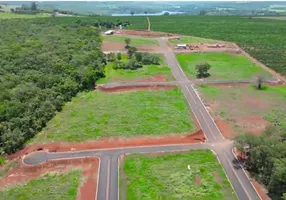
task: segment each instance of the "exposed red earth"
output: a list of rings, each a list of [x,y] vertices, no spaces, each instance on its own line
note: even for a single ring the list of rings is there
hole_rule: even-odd
[[[79,143],[66,143],[62,142],[54,143],[39,144],[28,146],[12,155],[8,156],[11,158],[17,158],[35,151],[42,150],[44,151],[55,152],[82,151],[83,150],[99,149],[116,148],[146,146],[160,145],[177,144],[185,144],[205,142],[205,136],[201,130],[199,130],[194,133],[189,134],[185,135],[171,135],[158,137],[152,136],[154,137],[139,137],[132,139],[113,138],[105,139],[98,141],[91,141]]]
[[[100,86],[97,86],[97,89],[103,92],[111,92],[109,93],[118,92],[127,92],[131,91],[148,90],[159,90],[163,89],[166,90],[170,90],[176,88],[176,86],[169,86],[165,85],[157,86],[117,86],[110,88],[106,88],[102,86],[98,85]]]
[[[176,34],[167,33],[161,32],[155,32],[144,30],[115,30],[115,34],[122,35],[127,35],[142,36],[159,37],[171,36],[175,36]]]
[[[22,163],[22,159],[18,159],[19,167],[9,171],[5,176],[5,177],[0,180],[0,189],[5,187],[12,186],[16,184],[23,183],[28,181],[32,179],[38,178],[47,173],[63,173],[68,171],[72,169],[82,169],[82,179],[83,181],[80,186],[78,190],[78,194],[77,199],[80,200],[94,200],[96,196],[97,181],[98,175],[99,159],[95,157],[92,158],[69,159],[63,160],[54,160],[46,162],[45,163],[32,166],[28,166]]]

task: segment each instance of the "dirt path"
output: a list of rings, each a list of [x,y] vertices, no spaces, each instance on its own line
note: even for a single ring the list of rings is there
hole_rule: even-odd
[[[152,30],[151,29],[151,24],[149,18],[150,17],[147,17],[148,27],[148,31]]]

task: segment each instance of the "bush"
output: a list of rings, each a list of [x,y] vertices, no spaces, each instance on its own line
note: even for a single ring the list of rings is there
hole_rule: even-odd
[[[136,52],[135,55],[136,59],[138,62],[142,62],[142,64],[147,65],[152,65],[150,64],[159,65],[160,63],[160,59],[158,55],[150,54],[151,53],[146,53]]]
[[[209,69],[211,69],[211,65],[207,63],[200,63],[196,65],[197,75],[198,78],[204,78],[210,76],[210,74],[208,72]]]
[[[2,166],[5,162],[6,161],[5,158],[0,156],[0,166]]]

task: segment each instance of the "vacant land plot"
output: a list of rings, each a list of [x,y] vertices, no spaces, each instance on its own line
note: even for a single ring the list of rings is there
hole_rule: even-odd
[[[134,37],[130,38],[131,40],[131,46],[133,46],[137,47],[141,45],[158,45],[158,40],[154,39],[147,38],[141,37]],[[128,37],[120,36],[103,36],[104,40],[108,41],[113,42],[125,43],[125,39],[130,37],[126,36]]]
[[[271,123],[280,126],[286,122],[286,86],[266,86],[261,90],[257,90],[253,85],[235,85],[229,86],[225,85],[217,86],[213,86],[199,85],[197,88],[202,95],[206,105],[210,107],[212,113],[216,119],[221,119],[231,127],[236,132],[225,131],[221,130],[231,138],[233,134],[247,132],[258,134],[264,131],[265,127]]]
[[[108,63],[105,67],[105,78],[103,78],[96,82],[99,83],[97,84],[112,82],[126,81],[130,81],[134,80],[143,81],[147,78],[152,80],[152,76],[159,75],[160,75],[158,80],[158,76],[154,77],[154,81],[164,81],[173,80],[172,72],[171,72],[170,68],[166,65],[165,65],[163,56],[160,56],[160,65],[143,65],[143,67],[135,70],[127,69],[114,69],[114,63],[112,62]],[[122,62],[127,62],[128,59],[126,55],[122,55]]]
[[[239,54],[233,54],[224,52],[220,53],[204,53],[182,54],[177,54],[177,58],[184,71],[185,71],[189,78],[194,79],[196,78],[196,64],[201,63],[207,62],[211,65],[211,69],[209,71],[210,75],[207,79],[225,80],[246,79],[251,79],[258,75],[262,75],[268,77],[272,76],[268,72],[264,71],[261,67],[254,64],[243,55]]]
[[[0,19],[5,19],[20,18],[33,18],[46,17],[50,17],[51,15],[47,13],[33,14],[19,14],[4,12],[0,12]]]
[[[175,38],[169,40],[169,42],[172,44],[176,44],[174,45],[182,43],[188,44],[195,43],[205,43],[212,44],[218,42],[215,40],[209,39],[196,37],[192,37],[182,36],[184,37],[179,37],[179,39]]]
[[[46,174],[41,178],[35,179],[30,181],[25,184],[18,185],[14,187],[7,188],[0,192],[1,199],[12,200],[20,199],[23,200],[51,200],[49,199],[58,200],[75,200],[77,196],[77,193],[80,182],[81,171],[72,171],[65,174]]]
[[[286,16],[277,16],[273,17],[271,16],[268,16],[264,17],[255,17],[258,19],[267,19],[280,20],[286,20]]]
[[[125,158],[123,166],[121,169],[120,186],[121,194],[121,198],[131,200],[140,199],[144,200],[163,199],[191,199],[198,200],[221,199],[237,199],[221,167],[217,161],[216,158],[210,150],[195,150],[189,152],[177,154],[139,155],[141,154],[129,156]]]
[[[89,92],[83,92],[73,99],[72,102],[66,104],[61,112],[56,115],[48,124],[46,128],[41,133],[37,135],[33,142],[60,141],[73,141],[96,140],[101,138],[114,136],[131,137],[146,135],[181,134],[186,133],[190,133],[194,131],[195,127],[189,112],[188,105],[179,89],[173,89],[171,90],[147,91],[142,91],[126,93],[105,93],[97,91]]]

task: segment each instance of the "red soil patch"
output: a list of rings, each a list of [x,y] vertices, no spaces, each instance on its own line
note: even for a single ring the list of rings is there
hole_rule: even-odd
[[[233,130],[231,125],[219,118],[218,118],[214,120],[216,121],[215,122],[225,138],[229,139],[233,139],[234,136],[238,134],[234,131]]]
[[[270,125],[270,123],[265,120],[262,116],[249,116],[235,121],[241,127],[247,132],[257,135],[261,134],[265,129],[267,125]]]
[[[1,179],[0,184],[0,188],[2,188],[16,184],[26,182],[32,179],[37,178],[47,173],[63,173],[75,168],[81,168],[83,171],[82,176],[83,174],[84,182],[80,186],[78,195],[77,199],[82,200],[94,200],[96,196],[97,180],[99,163],[99,159],[95,157],[91,158],[73,159],[61,160],[57,160],[49,161],[45,163],[34,166],[27,166],[22,163],[20,159],[18,159],[19,167],[12,170],[7,173],[5,177]]]
[[[162,32],[155,32],[144,30],[116,30],[115,33],[119,35],[127,35],[144,36],[157,37],[170,36],[174,36],[175,34],[166,33]]]
[[[253,185],[257,192],[260,196],[262,200],[271,200],[270,198],[266,193],[264,188],[253,178],[252,177],[252,181]]]
[[[201,183],[201,177],[200,176],[196,176],[195,183],[195,185],[199,186]]]
[[[32,152],[37,151],[37,149],[43,149],[44,151],[55,152],[78,151],[96,149],[119,148],[127,147],[144,146],[162,145],[179,144],[183,144],[196,143],[205,142],[205,138],[204,134],[200,129],[194,133],[186,135],[172,135],[157,137],[142,137],[131,139],[112,138],[99,141],[94,141],[79,143],[51,143],[32,145],[34,146],[28,146],[12,155],[8,156],[11,158],[16,158],[28,154]]]
[[[166,90],[170,90],[175,88],[178,86],[159,85],[161,86],[155,85],[157,86],[117,86],[109,88],[101,87],[103,86],[99,86],[96,88],[103,92],[127,92],[131,91],[148,90],[162,90],[162,89]]]

